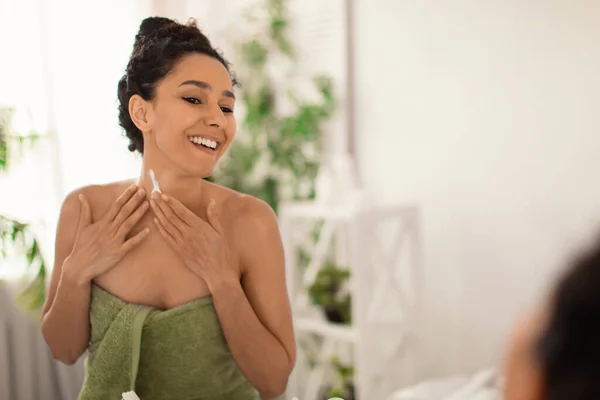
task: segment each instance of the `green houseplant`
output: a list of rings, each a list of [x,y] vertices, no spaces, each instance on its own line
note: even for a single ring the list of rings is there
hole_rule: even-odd
[[[330,322],[340,324],[351,324],[351,296],[347,289],[347,284],[350,277],[350,270],[340,268],[331,262],[328,262],[320,268],[315,280],[308,288],[309,297],[314,305],[319,306],[322,310],[326,318]]]
[[[333,114],[335,107],[332,80],[326,76],[316,76],[311,80],[318,95],[318,100],[303,100],[293,89],[285,87],[269,71],[268,65],[287,65],[291,71],[297,60],[293,45],[288,37],[290,22],[284,0],[263,0],[251,7],[245,15],[246,21],[253,29],[253,33],[244,36],[244,40],[236,44],[235,60],[237,76],[242,83],[241,101],[244,114],[237,137],[209,180],[264,200],[277,212],[281,200],[305,200],[315,198],[315,179],[318,173],[323,123]],[[283,103],[291,105],[286,112],[281,111]],[[266,12],[266,17],[255,14]]]
[[[266,66],[270,63],[286,65],[292,70],[299,59],[289,38],[290,20],[284,0],[261,0],[245,13],[246,22],[252,27],[253,33],[244,36],[244,40],[236,44],[236,73],[242,84],[241,102],[245,112],[237,137],[209,180],[264,200],[278,213],[280,201],[315,199],[315,182],[319,171],[324,124],[336,110],[332,79],[326,76],[314,76],[310,83],[318,96],[309,100],[302,99],[292,88],[281,87],[281,83]],[[322,270],[317,281],[310,291],[314,301],[323,307],[328,318],[338,323],[349,323],[350,296],[346,295],[340,301],[336,293],[332,293],[340,279],[347,279],[344,274],[336,275],[331,266]],[[305,249],[298,249],[297,254],[302,265],[308,260]],[[291,105],[286,113],[281,111],[281,103]],[[335,279],[335,286],[324,283],[328,279]]]
[[[245,14],[246,23],[252,27],[253,32],[244,36],[244,40],[237,44],[234,60],[236,73],[242,84],[240,100],[244,112],[237,137],[209,180],[241,192],[258,197],[266,202],[277,212],[282,201],[297,200],[310,200],[315,198],[315,185],[320,165],[324,125],[336,110],[337,103],[334,97],[334,86],[331,78],[323,75],[312,77],[311,83],[317,95],[309,100],[303,99],[290,87],[283,87],[267,66],[273,63],[284,65],[293,70],[299,58],[289,37],[290,20],[284,0],[261,0]],[[330,322],[350,324],[351,297],[349,293],[344,293],[344,287],[349,278],[349,271],[340,269],[330,262],[321,269],[315,282],[308,290],[313,303],[321,307]],[[352,399],[351,369],[334,364],[343,383],[328,388],[329,398],[338,393],[350,394],[343,398]],[[311,256],[301,247],[297,252],[300,266],[306,266]],[[317,241],[319,229],[314,228],[313,239]],[[281,107],[285,104],[292,107]]]
[[[331,362],[332,366],[336,373],[336,378],[334,382],[323,387],[319,398],[322,400],[326,400],[337,397],[346,400],[356,400],[356,397],[354,383],[354,369],[352,366],[343,364],[338,357],[332,357]]]
[[[9,216],[0,215],[0,262],[7,262],[14,253],[22,257],[26,264],[28,274],[33,272],[33,277],[18,297],[19,302],[25,305],[29,311],[35,312],[40,310],[45,299],[46,272],[47,273],[45,261],[37,238],[31,226],[23,221],[19,221]],[[0,173],[7,172],[16,155],[22,152],[26,144],[31,144],[38,138],[34,135],[23,135],[15,134],[11,128],[11,122],[13,110],[9,108],[2,108],[0,112]]]

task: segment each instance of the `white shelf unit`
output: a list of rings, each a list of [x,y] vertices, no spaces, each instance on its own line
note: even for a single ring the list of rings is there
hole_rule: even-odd
[[[323,385],[328,383],[332,373],[330,358],[347,349],[354,369],[353,379],[356,398],[360,400],[383,399],[404,385],[411,383],[416,370],[414,331],[419,281],[418,277],[420,257],[419,211],[414,206],[368,206],[356,204],[325,205],[314,202],[285,204],[280,209],[280,223],[286,254],[287,282],[293,313],[297,344],[297,361],[286,391],[286,400],[320,400],[319,393]],[[349,290],[352,297],[352,325],[333,324],[327,321],[320,310],[311,304],[307,289],[314,281],[320,268],[325,264],[327,254],[333,254],[336,266],[348,268],[350,272]],[[317,361],[313,366],[309,366],[303,343],[311,334],[320,338]],[[304,267],[300,265],[297,254],[300,247],[308,253],[309,262]],[[313,233],[315,223],[320,223],[318,240]]]

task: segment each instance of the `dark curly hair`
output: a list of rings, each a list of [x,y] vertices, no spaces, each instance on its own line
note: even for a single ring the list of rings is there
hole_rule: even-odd
[[[230,73],[234,86],[238,84],[230,69],[230,63],[226,60],[218,49],[214,48],[209,40],[197,26],[195,20],[191,19],[185,24],[181,24],[173,20],[162,17],[150,17],[143,20],[136,36],[134,46],[125,73],[118,83],[119,117],[119,122],[130,142],[129,151],[138,151],[143,155],[144,148],[143,135],[133,122],[129,113],[129,100],[134,95],[138,95],[148,101],[154,98],[156,85],[166,76],[183,56],[193,53],[198,53],[210,56],[222,63]]]
[[[552,298],[549,320],[536,349],[544,372],[547,400],[585,400],[600,399],[600,241],[595,246],[578,258],[559,281]]]

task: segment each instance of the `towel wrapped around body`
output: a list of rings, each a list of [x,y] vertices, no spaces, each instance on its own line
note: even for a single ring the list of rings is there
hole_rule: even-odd
[[[260,395],[239,370],[227,345],[211,297],[203,297],[169,310],[164,311],[128,303],[93,284],[90,311],[91,334],[86,363],[86,376],[78,400],[119,400],[124,392],[133,390],[141,400],[261,400]]]

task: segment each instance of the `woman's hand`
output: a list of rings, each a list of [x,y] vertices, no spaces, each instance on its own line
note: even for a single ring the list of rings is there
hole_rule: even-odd
[[[157,218],[154,220],[159,231],[166,241],[180,256],[187,267],[207,283],[210,290],[219,279],[235,276],[231,267],[231,255],[223,234],[223,230],[217,217],[215,200],[211,200],[207,208],[208,223],[198,216],[173,197],[153,193],[151,203]]]
[[[148,202],[144,201],[145,194],[143,189],[139,189],[134,184],[123,193],[101,219],[92,224],[90,206],[87,200],[83,195],[79,196],[81,203],[81,210],[78,231],[75,243],[69,259],[77,261],[70,264],[79,270],[83,279],[89,281],[111,269],[131,250],[142,242],[149,232],[148,227],[130,239],[125,238],[135,225],[148,210]]]

